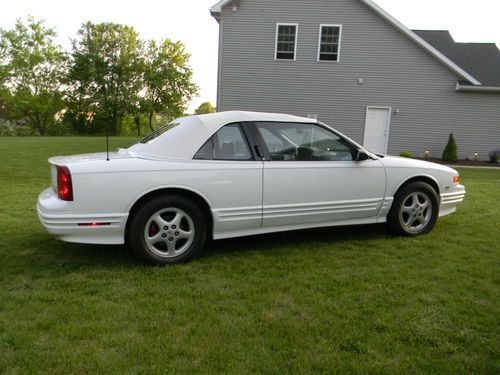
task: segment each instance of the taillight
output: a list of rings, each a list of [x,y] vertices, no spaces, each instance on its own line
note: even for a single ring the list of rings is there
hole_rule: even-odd
[[[57,166],[57,185],[58,197],[62,200],[69,201],[73,201],[73,196],[72,183],[71,174],[67,166]]]
[[[458,184],[459,182],[459,176],[454,176],[453,181],[454,184]]]

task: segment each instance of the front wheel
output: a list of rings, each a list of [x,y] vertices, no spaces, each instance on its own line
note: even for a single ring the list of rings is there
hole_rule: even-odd
[[[150,263],[159,264],[172,264],[185,262],[191,259],[200,251],[204,244],[206,236],[206,223],[202,212],[193,202],[181,196],[173,195],[164,195],[152,199],[142,206],[133,217],[129,227],[128,242],[137,255]]]
[[[391,230],[398,234],[406,236],[415,236],[427,233],[433,228],[438,217],[439,209],[439,200],[436,192],[429,184],[422,182],[413,182],[403,187],[396,195],[392,206],[388,216],[388,223]]]

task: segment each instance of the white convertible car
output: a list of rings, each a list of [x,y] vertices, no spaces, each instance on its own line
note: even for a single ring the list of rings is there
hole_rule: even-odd
[[[39,218],[47,231],[63,241],[98,244],[129,244],[138,255],[150,262],[161,264],[176,263],[189,260],[202,248],[207,237],[218,239],[306,228],[387,222],[393,231],[402,235],[413,236],[430,232],[438,217],[454,212],[457,204],[463,201],[465,190],[459,183],[457,171],[441,165],[405,158],[375,155],[347,137],[316,120],[288,115],[234,111],[180,118],[158,129],[131,147],[111,153],[108,161],[105,153],[57,157],[51,158],[52,186],[40,194],[37,206]]]

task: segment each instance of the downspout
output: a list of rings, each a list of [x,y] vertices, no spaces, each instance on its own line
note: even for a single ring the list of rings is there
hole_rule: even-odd
[[[218,58],[217,86],[216,107],[217,112],[222,111],[221,90],[221,81],[222,67],[222,63],[223,29],[223,24],[222,15],[221,13],[217,19],[219,25]]]

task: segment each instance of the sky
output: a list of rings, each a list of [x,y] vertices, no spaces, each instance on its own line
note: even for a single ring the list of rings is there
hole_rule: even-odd
[[[45,21],[58,32],[57,42],[67,50],[71,48],[70,38],[75,38],[79,28],[85,21],[123,23],[134,27],[144,39],[161,39],[168,38],[182,41],[191,55],[190,64],[194,73],[194,81],[200,88],[198,97],[193,99],[188,109],[191,113],[203,101],[209,101],[216,105],[218,40],[218,24],[211,16],[208,9],[218,0],[183,0],[179,1],[167,0],[86,0],[82,1],[66,0],[19,0],[11,1],[3,0],[0,4],[0,28],[7,29],[12,28],[17,18],[25,18],[29,15]],[[495,42],[500,48],[500,24],[497,19],[500,12],[500,0],[375,0],[376,3],[409,28],[418,29],[450,30],[456,42]]]

